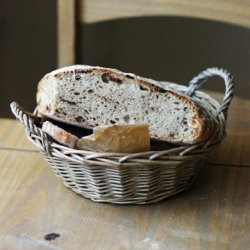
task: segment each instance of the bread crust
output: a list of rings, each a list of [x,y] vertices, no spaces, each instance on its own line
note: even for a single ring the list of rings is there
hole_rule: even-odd
[[[134,75],[130,73],[126,73],[113,69],[80,65],[76,65],[56,70],[44,76],[38,84],[37,99],[38,111],[44,115],[53,119],[71,124],[77,126],[88,128],[92,128],[99,125],[120,124],[126,124],[126,121],[122,121],[122,116],[116,117],[119,121],[113,119],[107,120],[104,113],[101,118],[97,108],[91,112],[91,107],[87,110],[84,109],[89,103],[94,101],[90,99],[91,93],[86,93],[82,96],[89,100],[81,105],[78,96],[81,95],[79,88],[86,92],[85,85],[92,81],[94,82],[98,93],[94,97],[96,102],[102,103],[107,106],[111,106],[113,110],[108,115],[112,118],[112,112],[115,113],[118,108],[128,109],[129,101],[138,106],[139,100],[142,96],[139,92],[146,93],[144,97],[147,97],[148,102],[155,102],[156,98],[162,98],[162,104],[172,112],[176,109],[180,109],[180,105],[189,110],[188,112],[176,112],[176,118],[174,119],[175,114],[164,113],[166,109],[162,109],[158,114],[150,109],[155,109],[152,103],[145,104],[141,108],[143,110],[147,104],[149,109],[148,122],[142,116],[141,120],[133,117],[133,123],[149,122],[150,126],[150,136],[157,139],[164,140],[175,143],[194,143],[206,139],[211,136],[214,130],[214,120],[206,109],[188,97],[182,94],[177,92],[165,84],[163,85],[159,82]],[[182,138],[176,133],[177,129],[171,129],[174,125],[180,129],[189,129],[194,131],[192,135]],[[131,95],[123,96],[123,93],[127,91],[125,87],[122,93],[118,88],[123,85],[127,83],[126,87],[136,87],[136,90],[132,89]],[[69,89],[68,85],[79,90],[68,99],[65,89]],[[101,88],[105,88],[105,84],[110,85],[111,91],[101,94]],[[124,103],[116,104],[122,96],[127,100],[127,107]],[[60,108],[64,106],[76,111],[73,115],[69,116],[67,108]],[[172,102],[167,106],[167,98],[171,98]],[[162,117],[163,112],[166,117],[166,125]],[[133,110],[132,106],[129,115],[131,118]],[[151,100],[149,96],[152,95],[155,100]],[[83,110],[89,113],[93,113],[87,115]],[[175,108],[168,107],[176,105]],[[178,119],[177,114],[181,114],[179,118]],[[172,120],[167,123],[168,118]],[[163,131],[166,126],[166,133]],[[180,102],[179,107],[176,103]],[[116,98],[113,97],[118,93]],[[158,109],[162,108],[158,105]],[[161,119],[161,122],[156,123]]]
[[[75,136],[59,127],[55,125],[51,122],[49,121],[45,121],[42,125],[42,130],[48,134],[55,140],[60,143],[71,148],[75,148],[77,143],[79,139]]]

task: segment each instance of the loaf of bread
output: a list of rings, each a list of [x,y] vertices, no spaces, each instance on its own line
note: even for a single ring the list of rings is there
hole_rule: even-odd
[[[174,143],[194,143],[206,139],[211,136],[214,130],[214,121],[209,112],[203,107],[188,97],[159,82],[153,80],[140,77],[130,73],[126,73],[113,69],[80,65],[75,65],[56,70],[44,76],[38,84],[37,101],[37,109],[39,113],[50,118],[78,126],[92,128],[99,125],[122,124],[132,124],[149,123],[150,137]]]

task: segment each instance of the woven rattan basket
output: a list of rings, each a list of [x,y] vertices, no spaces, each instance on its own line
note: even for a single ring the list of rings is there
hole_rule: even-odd
[[[229,73],[224,70],[215,68],[211,68],[202,72],[190,82],[189,87],[173,84],[171,85],[174,89],[192,97],[195,100],[201,101],[215,116],[216,129],[213,135],[208,140],[192,145],[187,145],[177,146],[167,150],[153,151],[134,154],[110,153],[99,153],[90,151],[76,150],[61,145],[50,140],[46,133],[36,126],[34,116],[22,109],[16,102],[11,103],[11,107],[12,111],[18,120],[25,126],[26,134],[29,140],[37,146],[52,168],[61,179],[65,185],[77,193],[96,202],[106,202],[124,204],[142,204],[155,203],[175,194],[185,190],[191,185],[200,167],[205,164],[207,157],[212,149],[219,145],[226,135],[226,120],[228,108],[233,95],[233,79]],[[207,94],[197,90],[204,81],[213,76],[219,76],[223,78],[225,83],[225,95],[221,105]]]

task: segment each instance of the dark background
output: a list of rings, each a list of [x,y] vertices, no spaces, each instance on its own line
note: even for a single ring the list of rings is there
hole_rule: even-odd
[[[186,18],[162,17],[154,17],[150,18],[134,18],[77,26],[82,38],[78,44],[77,62],[95,66],[112,67],[127,72],[131,72],[146,77],[187,85],[190,80],[200,72],[210,67],[217,67],[226,69],[231,72],[235,80],[235,94],[249,98],[250,94],[249,88],[250,56],[250,30],[246,28],[212,21]],[[0,117],[14,118],[9,107],[10,102],[16,101],[28,111],[32,111],[35,107],[35,99],[37,84],[45,74],[57,68],[56,27],[57,23],[56,0],[0,0]],[[205,84],[203,88],[224,91],[223,80],[213,79]]]

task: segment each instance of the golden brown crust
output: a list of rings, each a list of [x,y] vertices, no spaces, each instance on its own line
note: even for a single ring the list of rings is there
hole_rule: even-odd
[[[201,125],[200,124],[201,130],[200,128],[200,133],[197,137],[197,141],[194,142],[196,142],[205,140],[209,138],[213,133],[215,129],[214,119],[212,119],[211,115],[207,113],[209,112],[203,106],[199,105],[197,109],[198,111],[199,120]]]
[[[77,141],[78,143],[78,138],[68,132],[67,132],[61,128],[55,125],[51,122],[49,121],[47,121],[43,123],[42,128],[43,131],[50,135],[53,139],[62,144],[70,147],[71,148],[75,148]]]

